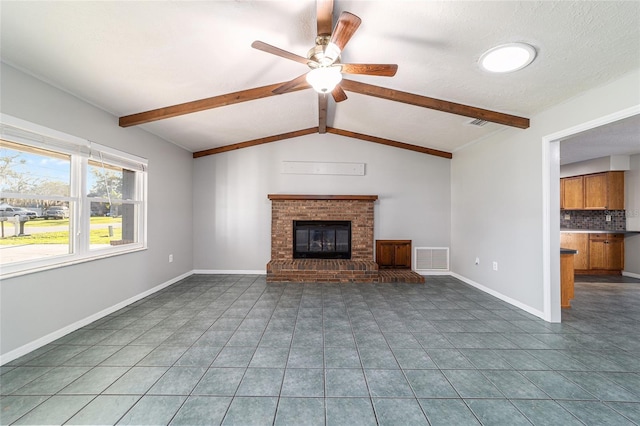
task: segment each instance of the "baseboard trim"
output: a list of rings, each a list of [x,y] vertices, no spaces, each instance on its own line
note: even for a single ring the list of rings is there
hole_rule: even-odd
[[[4,354],[0,355],[0,365],[3,365],[31,352],[56,340],[91,323],[150,295],[194,274],[193,270],[181,275],[163,283],[144,292],[134,296],[67,326],[53,332]]]
[[[474,281],[468,278],[455,273],[451,273],[452,276],[476,288],[497,298],[529,313],[546,321],[545,317],[544,312],[538,310],[500,293]]]
[[[640,274],[636,273],[629,272],[625,271],[622,271],[622,275],[628,277],[639,279],[640,279]]]
[[[196,274],[202,274],[223,275],[266,275],[266,270],[194,270],[193,273]]]

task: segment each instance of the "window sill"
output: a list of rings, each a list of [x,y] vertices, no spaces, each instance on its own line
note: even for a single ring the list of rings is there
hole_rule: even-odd
[[[42,259],[39,261],[26,262],[6,265],[0,267],[0,279],[3,280],[40,272],[79,264],[103,259],[147,250],[147,247],[137,243],[134,247],[123,248],[122,246],[115,246],[111,248],[89,253],[81,256],[77,255],[64,255],[49,259]]]

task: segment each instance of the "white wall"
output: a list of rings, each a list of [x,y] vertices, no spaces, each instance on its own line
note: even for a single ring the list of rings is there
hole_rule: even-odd
[[[629,170],[629,155],[616,155],[614,156],[609,156],[568,164],[561,166],[560,171],[560,177],[562,178],[587,174],[611,171],[624,171]]]
[[[189,152],[137,128],[121,129],[116,117],[2,63],[1,74],[1,111],[6,114],[143,157],[149,159],[148,188],[148,250],[46,271],[4,280],[0,283],[1,314],[0,349],[4,363],[22,350],[32,349],[48,340],[59,331],[126,300],[192,271],[192,230],[190,219],[192,212],[192,198],[191,183],[193,159]],[[174,253],[174,263],[168,264],[168,253]]]
[[[544,273],[547,260],[543,259],[544,240],[549,237],[552,255],[550,267],[554,284],[551,303],[559,317],[558,262],[555,256],[559,249],[559,220],[559,182],[559,158],[554,157],[550,172],[546,170],[542,139],[547,136],[640,104],[640,69],[609,84],[586,92],[577,97],[531,117],[531,126],[528,130],[507,129],[454,153],[452,164],[452,230],[451,241],[452,269],[458,276],[516,304],[539,316],[544,317],[545,304],[543,293],[545,278]],[[552,231],[549,236],[543,236],[545,214],[556,215],[550,219]],[[498,261],[498,271],[492,271],[491,261]],[[481,265],[474,265],[475,256],[481,257]]]
[[[627,221],[627,230],[640,231],[640,154],[631,156],[630,163],[630,170],[625,173],[625,202]],[[640,278],[640,234],[625,237],[625,274]]]
[[[380,196],[375,205],[374,239],[411,239],[414,246],[450,246],[450,160],[331,134],[316,134],[195,159],[194,173],[194,269],[199,270],[223,270],[264,271],[270,256],[271,218],[271,202],[266,198],[269,193],[312,194],[363,194]],[[365,176],[307,175],[282,174],[282,161],[353,162],[366,164]]]

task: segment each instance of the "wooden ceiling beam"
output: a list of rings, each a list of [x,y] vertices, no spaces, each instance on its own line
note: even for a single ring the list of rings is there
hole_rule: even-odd
[[[195,152],[193,154],[193,158],[197,158],[207,156],[254,146],[278,141],[286,139],[293,138],[310,134],[318,133],[319,129],[318,127],[311,128],[275,135],[243,142],[206,150]]]
[[[344,90],[388,100],[399,102],[444,112],[483,120],[509,126],[525,129],[529,128],[529,119],[507,114],[443,100],[414,94],[355,81],[343,78],[340,84]]]
[[[326,132],[334,134],[366,141],[403,149],[409,150],[421,153],[440,157],[448,159],[452,159],[452,153],[410,144],[396,141],[359,133],[328,127]]]
[[[198,100],[175,105],[156,109],[121,117],[119,119],[119,123],[120,127],[128,127],[165,119],[201,111],[264,98],[277,95],[273,91],[288,82],[274,84],[240,91]],[[290,89],[288,93],[306,89],[311,86],[306,83]]]
[[[328,94],[318,94],[319,119],[319,133],[322,134],[326,133],[327,129],[327,122],[328,100]]]
[[[195,152],[193,154],[193,158],[198,158],[250,147],[316,133],[320,133],[320,127],[315,127],[266,137],[206,150]],[[391,140],[330,127],[326,127],[326,132],[342,136],[385,145],[449,159],[452,159],[452,153]]]

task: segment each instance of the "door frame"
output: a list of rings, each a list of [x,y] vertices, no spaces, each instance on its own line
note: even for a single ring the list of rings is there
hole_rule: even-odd
[[[560,247],[560,143],[564,140],[580,133],[636,115],[640,114],[640,105],[636,105],[629,108],[547,135],[542,138],[543,170],[542,177],[543,209],[543,311],[545,320],[551,322],[561,322],[560,295],[560,260],[558,255]]]

